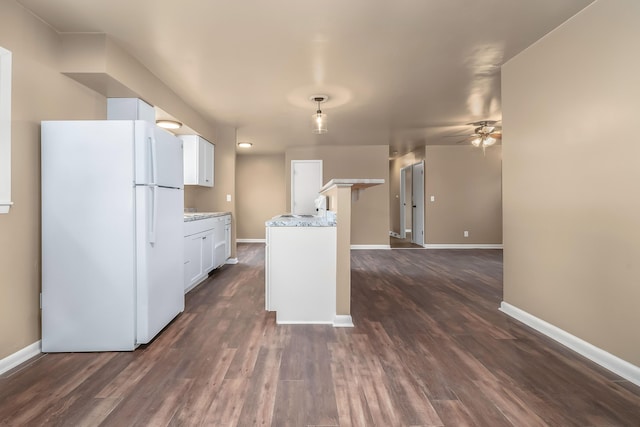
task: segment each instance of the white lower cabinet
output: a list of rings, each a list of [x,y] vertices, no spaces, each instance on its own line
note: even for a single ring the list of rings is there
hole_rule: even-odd
[[[207,218],[200,220],[185,222],[184,252],[185,286],[185,293],[190,290],[206,278],[209,272],[216,267],[215,252],[215,218]]]
[[[211,271],[225,264],[230,255],[231,247],[231,236],[230,232],[231,220],[231,215],[223,215],[191,221],[184,222],[184,279],[185,293],[192,289],[206,278]]]

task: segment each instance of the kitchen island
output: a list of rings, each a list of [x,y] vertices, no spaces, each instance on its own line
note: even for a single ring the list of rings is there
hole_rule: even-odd
[[[265,310],[276,312],[276,323],[281,324],[334,324],[336,310],[336,222],[334,213],[328,212],[322,216],[286,214],[277,216],[266,222],[265,283]]]

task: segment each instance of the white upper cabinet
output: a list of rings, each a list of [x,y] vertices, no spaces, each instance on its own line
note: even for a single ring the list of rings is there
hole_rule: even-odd
[[[178,135],[183,142],[184,162],[184,185],[196,185],[210,187],[214,187],[214,145],[198,135]]]

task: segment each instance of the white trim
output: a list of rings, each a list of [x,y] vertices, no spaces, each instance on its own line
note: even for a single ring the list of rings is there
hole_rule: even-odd
[[[425,244],[423,248],[430,249],[503,249],[503,244]]]
[[[234,265],[239,263],[239,262],[238,258],[228,258],[225,263],[226,264]]]
[[[383,250],[390,249],[390,245],[351,245],[350,248],[352,250],[372,250],[370,249],[377,250]]]
[[[266,243],[266,239],[236,239],[236,242],[239,243]]]
[[[0,47],[0,214],[7,214],[13,204],[11,200],[11,105],[12,73],[12,54],[10,51]]]
[[[351,315],[337,315],[334,317],[333,326],[336,327],[354,327],[354,326]]]
[[[640,386],[640,368],[577,337],[549,323],[526,312],[502,300],[499,310],[506,314],[538,331],[594,362],[633,383]]]
[[[41,352],[41,340],[34,343],[0,360],[0,375],[8,371],[32,358],[40,354]]]
[[[410,227],[409,229],[405,229],[405,233],[411,233],[412,231],[412,230]]]

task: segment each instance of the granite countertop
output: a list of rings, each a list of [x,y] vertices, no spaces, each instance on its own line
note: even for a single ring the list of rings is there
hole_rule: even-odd
[[[265,222],[266,227],[335,227],[337,222],[335,212],[327,211],[325,216],[303,215],[286,214],[278,215]]]
[[[184,222],[194,221],[199,220],[227,215],[231,215],[231,212],[184,212]]]

